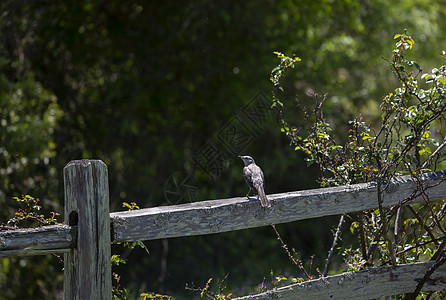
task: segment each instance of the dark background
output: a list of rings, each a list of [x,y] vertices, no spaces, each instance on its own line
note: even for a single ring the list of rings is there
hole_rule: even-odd
[[[140,208],[246,195],[247,187],[241,176],[243,163],[235,155],[251,155],[264,170],[268,194],[318,187],[318,169],[307,166],[302,155],[294,151],[283,134],[273,112],[259,128],[250,126],[250,140],[238,135],[238,143],[225,148],[218,140],[240,115],[243,107],[251,105],[258,95],[267,101],[271,100],[270,71],[280,62],[272,52],[279,51],[303,58],[284,83],[286,118],[295,124],[305,127],[303,114],[294,103],[296,96],[310,108],[313,100],[304,93],[308,88],[322,94],[328,93],[325,115],[342,139],[350,119],[362,114],[371,124],[380,116],[379,101],[398,84],[381,56],[390,57],[394,43],[393,36],[406,30],[417,41],[411,54],[425,71],[441,63],[440,50],[446,48],[444,1],[257,1],[60,1],[6,1],[0,2],[0,206],[0,223],[6,223],[19,206],[11,197],[27,194],[40,198],[45,212],[56,211],[63,212],[63,188],[62,169],[70,160],[88,158],[104,160],[109,169],[111,211],[123,210],[121,202],[136,202]],[[217,279],[227,274],[228,291],[238,295],[257,290],[263,279],[271,289],[270,270],[279,275],[303,276],[287,258],[270,227],[211,235],[146,242],[150,255],[140,248],[128,250],[119,245],[113,246],[113,251],[128,259],[128,264],[113,269],[122,276],[121,284],[129,289],[132,299],[145,290],[187,298],[200,297],[183,289],[186,283],[203,286],[210,277]],[[62,264],[53,256],[0,259],[0,299],[61,298]],[[316,267],[323,269],[337,217],[277,225],[286,242],[297,251],[308,266],[314,253],[313,274],[317,274]],[[178,180],[186,179],[198,194],[180,199],[166,195],[166,189],[184,195],[187,190],[182,186],[175,190],[169,183],[173,176]],[[203,161],[203,153],[212,143],[220,155]],[[341,257],[337,257],[332,272],[342,270]]]

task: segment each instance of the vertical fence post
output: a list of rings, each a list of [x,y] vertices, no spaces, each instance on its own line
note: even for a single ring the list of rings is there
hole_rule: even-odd
[[[83,299],[111,299],[111,264],[110,260],[111,254],[110,231],[109,195],[107,166],[101,160],[78,160],[70,162],[64,169],[65,217],[65,224],[72,226],[78,226],[78,233],[77,246],[64,256],[64,300]]]

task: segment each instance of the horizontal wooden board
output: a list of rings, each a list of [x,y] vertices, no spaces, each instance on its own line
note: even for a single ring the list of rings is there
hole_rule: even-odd
[[[27,229],[18,229],[0,232],[0,257],[19,255],[38,255],[54,253],[62,253],[67,252],[76,245],[77,228],[66,225],[53,225],[49,226]]]
[[[377,207],[376,190],[376,184],[370,183],[339,187],[309,190],[277,194],[268,196],[273,206],[269,208],[261,208],[259,201],[248,201],[245,197],[205,201],[179,205],[158,207],[126,212],[116,212],[110,214],[112,229],[112,242],[148,240],[184,236],[207,234],[237,230],[306,219],[372,209]],[[76,245],[77,228],[64,225],[55,225],[29,229],[18,229],[11,231],[0,231],[0,257],[19,255],[34,255],[66,252]],[[391,206],[410,196],[416,188],[414,183],[409,177],[402,177],[392,181],[386,190],[384,201],[384,206]],[[440,200],[446,198],[446,171],[424,174],[422,183],[428,187],[427,192],[431,201]],[[421,197],[417,197],[414,201],[420,201]]]
[[[392,266],[376,267],[361,271],[355,272],[350,272],[309,281],[280,288],[255,295],[236,298],[233,300],[261,300],[284,299],[371,299],[412,292],[416,289],[417,285],[434,264],[435,262],[427,262]],[[422,291],[439,291],[446,290],[446,265],[442,265],[434,272],[423,286]]]
[[[320,217],[347,213],[378,208],[377,193],[377,184],[372,182],[338,187],[316,189],[268,195],[269,200],[272,204],[272,208],[263,208],[253,197],[250,202],[244,197],[206,201],[177,205],[156,207],[131,211],[111,213],[112,231],[112,242],[149,240],[185,236],[209,234],[250,228]],[[416,183],[408,176],[393,179],[387,184],[383,199],[383,207],[390,207],[411,196],[416,190]],[[426,187],[426,193],[431,201],[446,199],[446,170],[423,175],[420,183]],[[411,203],[422,200],[419,194]]]

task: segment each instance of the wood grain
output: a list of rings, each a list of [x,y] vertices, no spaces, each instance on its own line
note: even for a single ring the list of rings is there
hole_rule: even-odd
[[[28,229],[18,229],[0,232],[0,257],[12,256],[37,255],[41,255],[51,253],[63,253],[67,252],[76,245],[77,233],[77,227],[71,227],[67,225],[52,225],[50,226],[46,226]]]
[[[107,166],[100,160],[79,160],[70,162],[64,169],[65,207],[65,224],[78,227],[78,235],[77,246],[64,255],[64,300],[81,299],[111,299],[111,263],[109,197]]]
[[[196,202],[187,204],[149,208],[132,211],[111,213],[112,231],[112,242],[149,240],[185,236],[209,234],[250,228],[320,217],[373,209],[378,207],[376,182],[329,188],[325,188],[268,195],[268,198],[272,204],[272,208],[263,208],[258,201],[249,201],[244,197]],[[395,205],[416,193],[416,184],[408,175],[393,180],[387,184],[383,199],[383,206],[387,207]],[[446,171],[424,174],[421,182],[426,188],[426,193],[431,201],[446,199]],[[424,200],[418,193],[411,203]]]
[[[413,292],[418,283],[435,263],[434,261],[393,266],[376,267],[361,271],[355,272],[349,272],[333,276],[326,277],[280,288],[263,293],[255,295],[236,298],[233,300],[261,300],[286,299],[372,299]],[[429,280],[423,286],[423,291],[439,291],[446,290],[446,265],[442,265],[431,275]]]

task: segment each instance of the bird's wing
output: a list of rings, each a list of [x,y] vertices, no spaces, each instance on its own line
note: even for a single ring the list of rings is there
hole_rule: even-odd
[[[251,179],[255,187],[259,185],[262,186],[264,186],[264,176],[262,170],[256,165],[251,165]]]
[[[246,167],[244,167],[243,171],[243,175],[245,180],[250,187],[251,188],[255,187],[253,186],[252,175],[252,170],[250,168]]]

